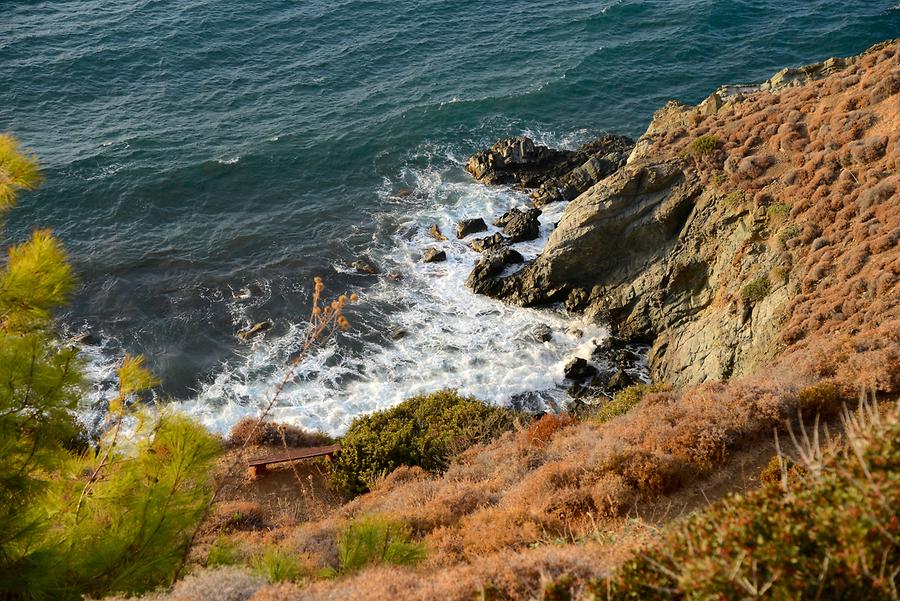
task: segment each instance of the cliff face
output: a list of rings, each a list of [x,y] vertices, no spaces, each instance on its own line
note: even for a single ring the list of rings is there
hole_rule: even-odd
[[[526,306],[564,300],[569,308],[606,321],[622,336],[651,342],[650,365],[654,378],[684,384],[740,375],[800,348],[817,348],[842,336],[868,338],[871,349],[897,354],[900,207],[900,41],[880,44],[859,56],[783,71],[760,86],[724,86],[695,108],[674,102],[661,109],[630,155],[627,165],[590,187],[570,203],[541,256],[513,276],[483,282],[478,291]],[[897,386],[896,368],[869,373],[863,380],[889,390]]]

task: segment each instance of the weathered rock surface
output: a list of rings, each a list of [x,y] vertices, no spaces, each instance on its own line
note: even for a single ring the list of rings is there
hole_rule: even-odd
[[[609,167],[603,160],[618,166],[626,157],[634,143],[631,139],[621,136],[605,135],[583,145],[576,150],[561,150],[535,144],[530,138],[523,136],[501,140],[486,150],[477,153],[468,160],[466,168],[478,181],[487,184],[502,184],[515,185],[522,188],[539,188],[546,183],[548,188],[540,196],[549,195],[566,179],[566,186],[573,188],[583,185],[583,180],[603,171]],[[566,178],[574,169],[584,166],[592,158],[598,159],[592,166],[588,166],[576,176]]]
[[[460,221],[457,225],[456,234],[458,239],[462,239],[472,234],[485,231],[488,229],[486,224],[482,218],[477,218],[473,219],[465,219]]]
[[[507,245],[508,241],[501,233],[495,233],[490,236],[474,239],[469,245],[474,251],[482,253],[491,249]]]
[[[447,257],[445,251],[437,248],[428,248],[423,252],[423,256],[422,260],[427,263],[440,262],[445,261]]]
[[[572,200],[596,183],[607,177],[623,166],[634,146],[634,141],[626,136],[606,135],[578,149],[581,154],[591,153],[585,162],[559,177],[549,178],[531,195],[534,205],[540,207],[552,202]]]
[[[525,260],[520,253],[506,246],[486,251],[473,269],[467,279],[466,285],[477,293],[488,293],[487,288],[497,281],[493,278],[502,272],[506,265],[521,263]]]
[[[590,378],[597,374],[597,369],[591,365],[583,358],[579,357],[575,357],[568,362],[564,368],[564,374],[567,379],[578,381]]]
[[[539,229],[540,227],[539,218],[541,210],[533,208],[524,210],[513,208],[506,212],[494,222],[494,225],[503,228],[503,232],[511,242],[516,242],[533,240],[539,237]]]

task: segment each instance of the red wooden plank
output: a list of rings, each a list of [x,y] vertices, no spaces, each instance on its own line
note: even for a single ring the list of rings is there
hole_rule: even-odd
[[[253,467],[285,462],[295,460],[330,455],[334,454],[340,450],[340,445],[327,445],[329,446],[314,447],[297,449],[289,452],[263,457],[254,458],[248,461],[249,466]]]

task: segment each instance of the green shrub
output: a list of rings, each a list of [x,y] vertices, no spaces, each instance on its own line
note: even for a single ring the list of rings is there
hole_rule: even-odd
[[[858,600],[895,598],[900,582],[900,421],[896,409],[888,416],[873,420],[849,434],[854,450],[832,455],[818,474],[811,471],[790,480],[788,492],[777,486],[767,486],[743,496],[736,494],[669,528],[661,542],[625,563],[609,582],[594,582],[594,589],[605,599],[732,599],[755,598],[751,590],[767,587],[766,599],[835,599]]]
[[[405,566],[414,565],[425,559],[426,551],[424,544],[411,542],[408,526],[399,521],[379,516],[368,516],[352,522],[342,533],[338,541],[340,563],[342,572],[352,572],[369,565],[388,564]]]
[[[277,546],[272,545],[265,548],[263,552],[253,557],[250,562],[251,567],[260,575],[271,583],[276,583],[297,580],[307,575],[304,565],[299,562],[297,556]]]
[[[838,413],[843,405],[844,399],[836,385],[830,382],[821,382],[814,385],[809,386],[799,391],[798,396],[798,402],[801,412],[805,415],[812,416],[816,414],[820,414],[824,416],[832,416]]]
[[[646,394],[658,392],[663,392],[671,390],[671,385],[660,383],[652,384],[635,384],[617,392],[612,399],[600,407],[597,412],[593,415],[593,419],[600,423],[604,423],[618,416],[626,413],[643,399]]]
[[[357,494],[367,491],[377,479],[401,466],[419,466],[428,471],[437,472],[446,468],[449,462],[463,450],[476,443],[487,441],[514,427],[518,414],[511,410],[489,406],[473,398],[461,397],[454,391],[441,391],[432,394],[413,397],[392,408],[356,418],[341,441],[341,452],[332,463],[332,478],[336,485],[350,493]]]
[[[206,567],[226,566],[238,564],[241,560],[237,541],[232,540],[224,536],[220,536],[211,546],[208,552]]]
[[[739,208],[745,201],[745,195],[743,191],[739,189],[736,189],[732,191],[725,197],[724,202],[727,206],[733,209]]]
[[[795,224],[791,224],[781,230],[778,238],[782,245],[785,245],[787,241],[798,236],[801,232],[801,228]]]
[[[718,138],[712,135],[702,135],[692,141],[684,150],[684,154],[690,156],[706,156],[711,154],[715,151],[719,144]]]
[[[759,276],[743,287],[742,292],[743,299],[753,302],[758,302],[767,296],[770,291],[771,286],[767,276]]]
[[[790,215],[791,205],[785,203],[777,202],[767,206],[766,213],[769,220],[780,220],[787,219]]]

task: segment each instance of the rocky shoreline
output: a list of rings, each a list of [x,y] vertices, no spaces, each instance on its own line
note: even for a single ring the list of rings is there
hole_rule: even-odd
[[[472,291],[526,307],[564,302],[567,308],[608,324],[623,342],[650,344],[648,362],[652,378],[677,384],[693,384],[741,375],[773,358],[781,347],[778,336],[788,303],[800,290],[790,277],[796,238],[817,239],[822,228],[790,223],[791,203],[784,191],[794,184],[797,169],[791,169],[791,152],[809,151],[816,142],[804,137],[806,126],[799,111],[781,110],[765,128],[755,127],[749,139],[731,144],[712,132],[723,130],[766,103],[777,104],[779,95],[846,70],[894,43],[886,41],[858,56],[783,70],[762,84],[722,86],[696,107],[672,101],[656,113],[645,134],[636,142],[622,136],[605,135],[572,152],[541,147],[525,136],[502,140],[471,157],[465,168],[481,183],[530,189],[534,208],[511,211],[494,223],[504,226],[504,234],[474,241],[472,247],[485,253],[466,282]],[[535,226],[540,207],[555,201],[570,201],[541,254],[514,274],[503,276],[504,266],[521,261],[521,256],[507,246]]]

